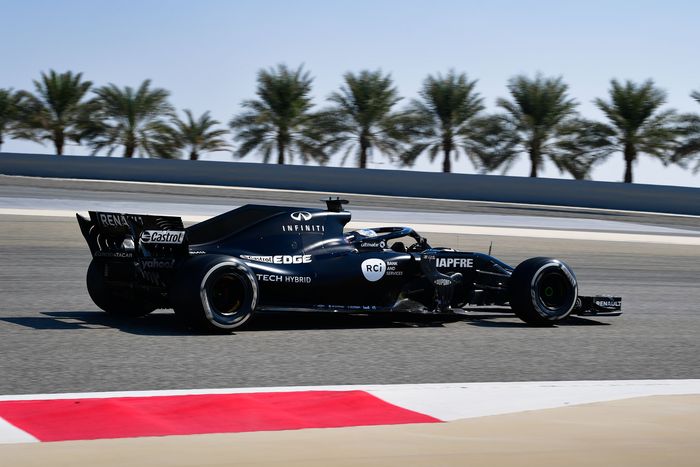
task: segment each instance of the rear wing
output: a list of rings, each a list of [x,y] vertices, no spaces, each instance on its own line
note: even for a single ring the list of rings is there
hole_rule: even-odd
[[[180,217],[89,211],[89,219],[76,213],[77,220],[83,235],[87,242],[93,257],[118,258],[159,257],[171,257],[186,256],[188,252],[188,241],[186,231]]]

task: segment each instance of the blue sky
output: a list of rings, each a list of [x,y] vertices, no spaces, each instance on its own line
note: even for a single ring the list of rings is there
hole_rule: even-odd
[[[652,1],[443,1],[312,1],[308,0],[282,1],[76,1],[0,0],[0,87],[29,88],[40,72],[51,69],[80,71],[98,85],[109,83],[137,86],[144,78],[171,91],[171,101],[178,109],[191,108],[196,114],[209,109],[214,117],[225,123],[240,109],[240,101],[254,96],[256,70],[283,62],[293,67],[303,63],[313,76],[316,101],[321,106],[326,96],[340,85],[343,72],[378,68],[391,73],[406,100],[415,97],[425,76],[453,68],[479,80],[477,88],[493,111],[495,98],[506,95],[507,78],[520,73],[562,75],[585,117],[602,118],[590,100],[606,95],[610,78],[641,80],[651,78],[668,92],[668,106],[686,112],[700,112],[700,107],[688,96],[693,89],[700,89],[700,63],[698,59],[700,2],[684,0]],[[635,169],[637,182],[700,186],[700,177],[674,167],[664,168],[654,160],[643,156]],[[621,180],[623,170],[622,156],[615,156],[593,172],[594,180]],[[51,152],[51,147],[11,140],[2,147],[4,151]],[[509,174],[526,176],[529,166],[524,159]],[[431,165],[425,160],[416,166],[422,170],[440,170],[439,162]],[[467,160],[462,160],[455,165],[456,171],[473,172]],[[543,175],[558,177],[558,171],[550,166]],[[67,152],[84,154],[86,150],[72,146]],[[230,160],[230,156],[215,153],[212,158]],[[377,159],[373,167],[387,167]]]

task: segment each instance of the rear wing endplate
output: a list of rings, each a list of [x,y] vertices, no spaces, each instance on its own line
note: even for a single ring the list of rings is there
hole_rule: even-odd
[[[88,219],[76,213],[77,220],[83,235],[87,242],[93,257],[129,258],[138,257],[176,257],[188,254],[188,242],[186,232],[181,217],[90,211]]]

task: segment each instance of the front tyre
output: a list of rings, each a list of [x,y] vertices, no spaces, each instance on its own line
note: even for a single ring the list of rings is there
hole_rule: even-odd
[[[190,258],[179,270],[171,292],[171,302],[176,313],[187,325],[206,332],[228,333],[245,325],[251,318],[258,300],[258,285],[254,274],[246,265],[236,258],[218,255]]]
[[[538,257],[529,259],[523,262],[516,267],[510,279],[509,287],[511,308],[522,321],[534,325],[551,325],[567,317],[575,306],[578,295],[577,281],[571,268],[563,262],[555,259]]]
[[[136,317],[145,315],[150,313],[157,308],[148,302],[135,299],[133,296],[128,296],[125,291],[120,291],[116,289],[109,287],[105,279],[105,268],[109,266],[104,262],[93,259],[90,264],[87,271],[86,283],[88,292],[95,305],[104,311],[112,315],[122,317]]]

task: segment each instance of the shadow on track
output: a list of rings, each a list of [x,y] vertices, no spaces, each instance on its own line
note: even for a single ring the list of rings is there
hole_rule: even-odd
[[[124,318],[113,316],[101,311],[53,311],[51,312],[42,312],[41,316],[13,317],[0,318],[0,320],[14,324],[38,330],[80,330],[115,329],[132,334],[166,336],[192,334],[181,325],[174,315],[163,313],[154,313],[140,318]]]
[[[0,318],[1,321],[37,330],[76,330],[117,329],[123,332],[139,335],[170,336],[181,335],[201,335],[198,331],[186,328],[173,313],[157,312],[139,318],[118,317],[99,311],[53,311],[40,313],[43,316],[10,317]],[[391,316],[384,315],[372,316],[319,313],[283,313],[258,314],[241,332],[334,329],[370,329],[420,327],[438,327],[451,320],[435,317]]]
[[[588,318],[578,317],[570,317],[558,322],[552,326],[535,326],[529,325],[521,321],[502,321],[503,315],[485,315],[483,316],[466,317],[465,322],[470,325],[480,327],[507,328],[522,328],[537,329],[558,327],[579,326],[607,326],[611,323],[597,321]]]
[[[354,315],[321,313],[278,313],[258,314],[241,332],[310,330],[335,329],[378,329],[397,328],[442,327],[447,323],[462,322],[471,326],[501,328],[533,328],[519,321],[513,321],[513,316],[500,313],[481,313],[473,315],[446,316],[409,314]],[[186,328],[173,313],[159,312],[136,318],[119,317],[98,311],[53,311],[40,313],[43,316],[12,317],[0,318],[1,321],[37,330],[79,330],[114,329],[131,334],[160,336],[201,335],[198,331]],[[577,317],[571,317],[556,326],[578,326],[607,325],[609,324]]]

